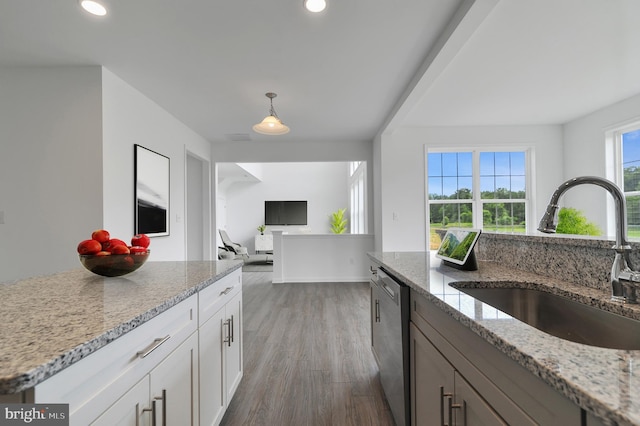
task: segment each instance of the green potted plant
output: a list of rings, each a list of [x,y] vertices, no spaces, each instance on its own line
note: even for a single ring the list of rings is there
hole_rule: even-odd
[[[264,235],[264,230],[265,232],[266,226],[264,225],[259,225],[257,228],[257,230],[261,233],[259,234]]]
[[[333,233],[337,234],[341,234],[345,232],[347,227],[348,221],[344,216],[346,211],[346,207],[331,214],[330,217],[331,229]]]

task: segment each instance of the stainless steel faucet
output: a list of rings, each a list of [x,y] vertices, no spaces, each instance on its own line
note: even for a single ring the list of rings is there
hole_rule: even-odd
[[[613,300],[628,303],[638,303],[638,293],[640,289],[640,272],[631,269],[629,255],[631,248],[627,241],[627,230],[626,201],[620,188],[610,181],[596,176],[584,176],[570,179],[560,185],[552,195],[544,215],[539,223],[538,230],[547,233],[556,233],[558,205],[559,199],[568,189],[581,184],[591,184],[599,186],[608,191],[614,197],[616,214],[616,243],[612,248],[616,252],[611,272],[611,287]]]

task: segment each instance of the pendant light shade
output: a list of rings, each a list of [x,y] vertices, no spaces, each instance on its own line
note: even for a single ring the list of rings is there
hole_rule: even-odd
[[[282,135],[288,133],[290,130],[288,126],[284,125],[277,115],[274,109],[273,104],[273,99],[278,95],[271,92],[265,94],[270,100],[270,106],[269,115],[263,119],[260,123],[254,125],[253,130],[258,133],[268,135]]]
[[[315,13],[323,11],[326,7],[326,1],[324,0],[303,0],[304,7],[309,11]]]

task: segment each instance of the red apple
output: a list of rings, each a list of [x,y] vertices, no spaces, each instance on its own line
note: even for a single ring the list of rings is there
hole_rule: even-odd
[[[113,238],[101,244],[103,245],[102,246],[102,250],[112,252],[113,247],[121,245],[127,247],[127,244],[123,241],[119,239]]]
[[[146,254],[147,252],[147,248],[140,246],[134,246],[130,247],[130,253],[133,254]]]
[[[111,254],[110,252],[104,251],[99,251],[99,252],[94,255],[97,256],[110,256]]]
[[[89,255],[96,254],[102,250],[101,244],[95,240],[91,239],[89,240],[84,240],[79,243],[77,247],[78,254]]]
[[[146,248],[149,247],[150,243],[150,238],[145,234],[137,234],[132,237],[131,241],[131,245],[134,246],[138,246]]]
[[[110,251],[111,251],[112,254],[129,254],[130,252],[129,248],[125,245],[123,245],[117,244],[119,245],[112,246]]]
[[[92,239],[98,241],[99,243],[103,243],[107,242],[110,238],[110,236],[109,232],[103,229],[99,229],[101,230],[95,230],[92,234]]]

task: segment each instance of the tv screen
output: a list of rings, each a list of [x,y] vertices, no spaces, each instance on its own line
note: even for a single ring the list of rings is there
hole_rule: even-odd
[[[265,225],[307,225],[307,201],[265,201]]]

